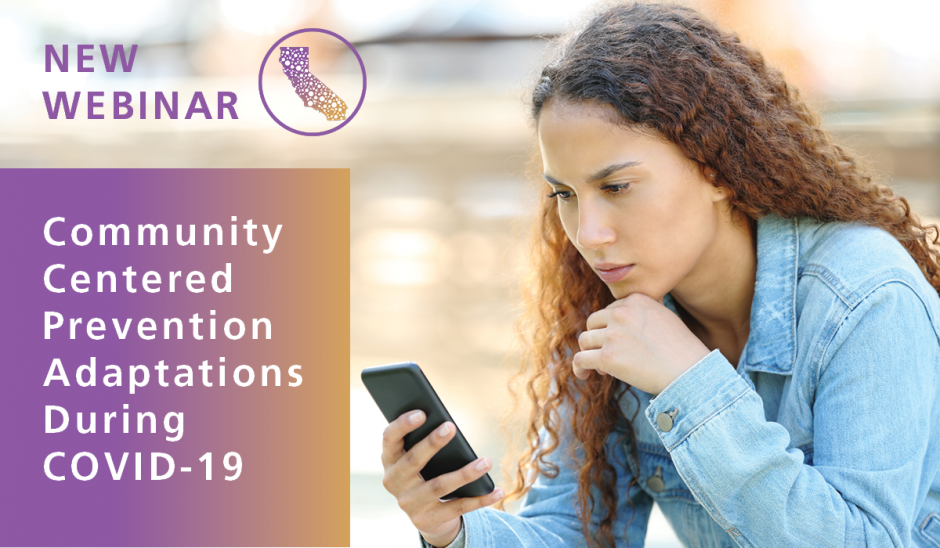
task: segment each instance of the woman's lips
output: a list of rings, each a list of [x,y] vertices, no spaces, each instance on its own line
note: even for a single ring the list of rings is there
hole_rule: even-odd
[[[604,282],[609,284],[618,282],[625,278],[632,269],[634,265],[619,265],[603,263],[595,265],[595,270]]]

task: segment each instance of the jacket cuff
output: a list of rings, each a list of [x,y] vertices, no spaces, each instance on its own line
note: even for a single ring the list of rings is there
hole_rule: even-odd
[[[461,515],[461,528],[458,534],[452,542],[444,548],[464,548],[466,545],[466,537],[465,533],[466,529],[466,524]],[[428,543],[419,532],[419,538],[421,542],[422,548],[435,548],[434,546]]]
[[[650,401],[646,411],[647,418],[661,439],[667,450],[671,451],[696,429],[750,390],[750,386],[719,351],[715,349],[680,376]]]

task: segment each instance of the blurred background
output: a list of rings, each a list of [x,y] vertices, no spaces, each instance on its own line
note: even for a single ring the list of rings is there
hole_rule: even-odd
[[[0,1],[0,73],[0,167],[351,167],[350,362],[351,546],[416,546],[418,534],[381,485],[380,441],[386,423],[358,379],[365,366],[409,360],[420,364],[477,452],[500,462],[506,449],[496,427],[507,409],[508,368],[520,360],[512,329],[520,307],[515,282],[525,269],[526,218],[543,183],[529,183],[524,173],[534,150],[533,129],[526,116],[525,93],[540,69],[547,40],[596,7],[594,3],[565,0],[265,0],[153,0],[146,2]],[[853,0],[691,0],[687,2],[759,48],[822,113],[827,127],[845,144],[859,152],[926,217],[940,214],[940,43],[933,25],[940,19],[940,4],[933,0]],[[333,30],[356,45],[368,73],[367,97],[358,115],[342,130],[324,137],[299,137],[280,128],[265,113],[257,94],[257,73],[265,52],[283,34],[307,26]],[[41,91],[111,90],[180,92],[182,103],[195,91],[236,91],[239,120],[81,120],[48,120]],[[44,73],[43,44],[140,44],[133,73]],[[326,47],[310,54],[337,81],[359,79],[358,65],[348,49]],[[679,546],[669,526],[657,510],[650,524],[647,547]]]

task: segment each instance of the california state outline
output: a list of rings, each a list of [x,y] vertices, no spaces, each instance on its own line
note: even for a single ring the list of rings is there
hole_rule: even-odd
[[[324,114],[329,121],[337,121],[346,119],[347,104],[318,78],[309,71],[309,47],[281,47],[279,60],[296,93],[307,107],[310,107]]]

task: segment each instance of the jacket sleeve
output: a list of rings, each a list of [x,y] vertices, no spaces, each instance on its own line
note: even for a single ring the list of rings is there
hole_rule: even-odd
[[[837,546],[910,547],[916,501],[924,499],[922,475],[936,469],[926,459],[937,386],[938,341],[923,302],[908,285],[891,281],[874,290],[853,309],[847,308],[830,333],[820,333],[819,356],[808,364],[818,370],[811,417],[814,440],[814,465],[805,465],[803,452],[790,446],[790,435],[782,425],[766,420],[761,398],[716,349],[653,398],[645,413],[671,455],[681,477],[710,514],[742,547],[833,547]],[[656,420],[663,413],[675,413],[672,423]]]
[[[561,430],[559,447],[545,459],[558,465],[558,474],[554,479],[540,474],[523,501],[522,506],[516,514],[500,511],[487,507],[463,515],[462,544],[459,537],[447,548],[563,548],[585,546],[580,518],[577,514],[577,472],[574,463],[566,458],[572,437]],[[642,548],[653,500],[635,484],[628,489],[632,476],[626,463],[628,453],[624,441],[617,443],[624,433],[619,431],[611,434],[607,441],[608,456],[614,459],[618,475],[616,482],[618,497],[617,517],[611,529],[618,548],[628,548],[625,532],[629,540],[629,548]],[[595,528],[607,513],[599,492],[595,487],[595,506],[592,517]],[[575,459],[582,459],[583,455],[580,450],[575,453]],[[545,441],[544,429],[541,440]]]

